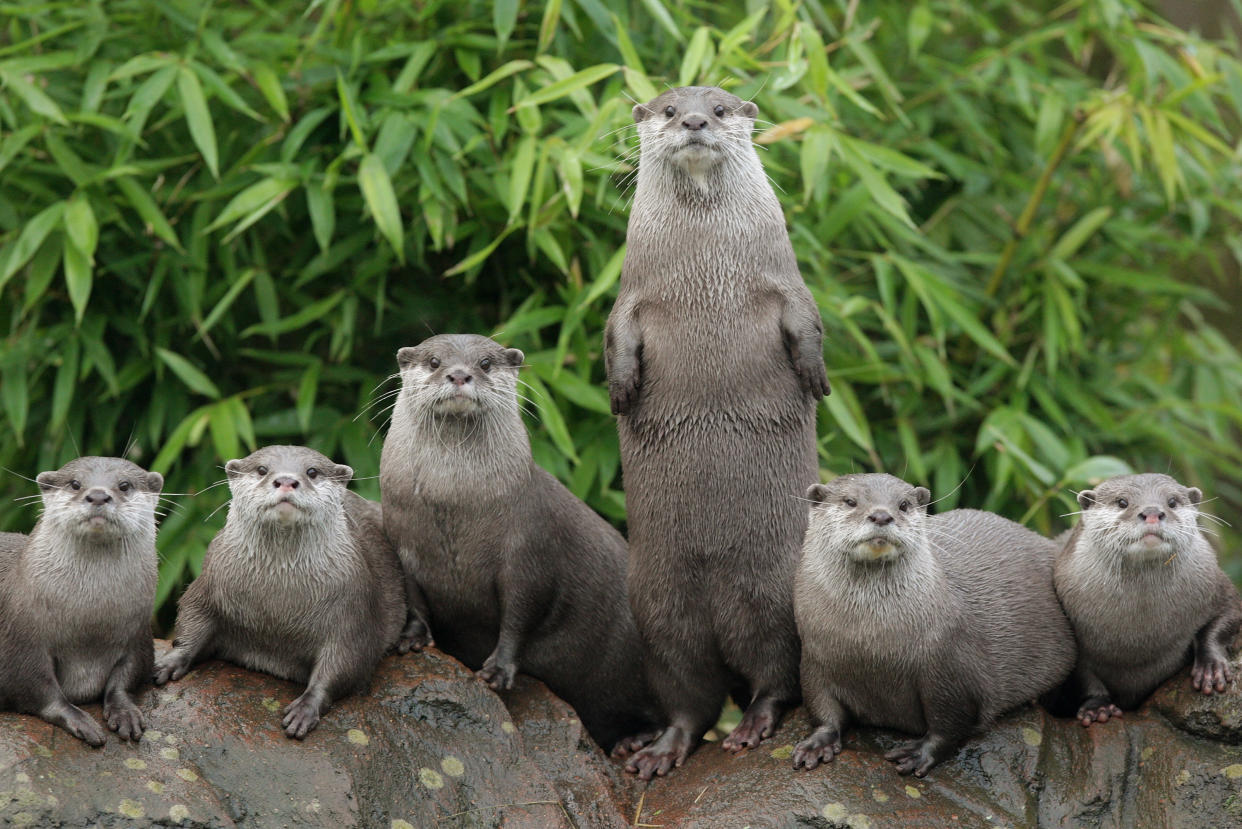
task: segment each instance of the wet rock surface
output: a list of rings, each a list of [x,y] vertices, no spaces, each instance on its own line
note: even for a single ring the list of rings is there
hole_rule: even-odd
[[[837,762],[805,773],[791,770],[791,747],[811,730],[804,711],[795,711],[760,749],[735,756],[706,743],[674,774],[646,785],[625,774],[592,743],[570,708],[528,677],[502,700],[453,659],[435,651],[383,660],[369,695],[344,700],[326,714],[316,731],[299,744],[280,731],[280,710],[302,690],[293,684],[216,662],[198,667],[181,681],[139,696],[148,730],[139,744],[123,743],[111,735],[104,749],[92,749],[61,730],[32,717],[0,714],[0,826],[75,827],[418,827],[828,827],[1157,826],[1234,827],[1242,825],[1242,690],[1236,680],[1225,697],[1195,695],[1185,673],[1171,680],[1140,710],[1090,730],[1032,707],[1015,712],[922,780],[900,777],[882,756],[899,735],[878,730],[852,730]]]

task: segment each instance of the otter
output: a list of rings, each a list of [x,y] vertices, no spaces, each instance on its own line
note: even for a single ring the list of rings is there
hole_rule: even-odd
[[[1078,705],[1076,716],[1084,726],[1121,716],[1122,710],[1136,707],[1162,682],[1191,662],[1191,686],[1205,694],[1224,692],[1232,677],[1226,649],[1242,623],[1242,601],[1236,588],[1218,565],[1213,549],[1196,524],[1203,493],[1196,487],[1186,487],[1164,473],[1117,476],[1078,494],[1082,517],[1058,553],[1054,573],[1055,587],[1077,635],[1080,657],[1066,690]]]
[[[288,738],[304,739],[336,699],[365,689],[380,657],[396,642],[406,618],[400,563],[384,534],[380,506],[345,489],[354,470],[304,446],[266,446],[244,458],[229,461],[225,467],[232,496],[226,523],[208,546],[200,576],[191,583],[179,601],[172,648],[156,661],[154,680],[157,685],[182,678],[194,664],[213,656],[308,686],[285,710],[282,725]]]
[[[773,732],[784,709],[798,701],[798,641],[792,611],[793,580],[806,523],[805,482],[818,478],[814,416],[818,400],[829,392],[819,311],[801,277],[780,207],[750,140],[758,107],[718,88],[676,88],[632,109],[640,140],[640,162],[619,292],[605,331],[605,356],[612,411],[617,414],[630,543],[629,596],[646,649],[648,677],[663,707],[666,727],[657,741],[630,759],[628,769],[646,780],[680,765],[718,715],[724,699],[730,692],[746,712],[721,745],[732,752],[755,746]]]
[[[516,383],[524,353],[477,335],[439,335],[397,352],[402,385],[383,447],[380,478],[385,527],[403,562],[411,614],[406,636],[425,643],[433,633],[440,648],[469,666],[496,691],[511,689],[518,670],[540,679],[575,708],[589,734],[603,747],[628,752],[643,744],[656,721],[655,707],[643,680],[641,644],[626,601],[624,575],[626,548],[623,536],[535,463],[517,402]]]
[[[95,747],[105,744],[104,729],[77,705],[103,699],[103,715],[108,727],[123,739],[138,741],[145,725],[132,696],[150,676],[154,653],[150,622],[157,580],[156,507],[163,484],[162,476],[121,458],[87,456],[71,461],[58,470],[37,475],[44,509],[30,535],[0,533],[0,709],[36,715]]]
[[[999,715],[1053,689],[1069,675],[1075,659],[1075,637],[1052,588],[1054,542],[1018,524],[991,513],[964,509],[928,516],[929,492],[888,474],[850,474],[807,489],[813,505],[795,591],[795,611],[802,640],[802,690],[817,729],[794,749],[793,767],[811,769],[836,757],[847,720],[922,735],[885,754],[901,773],[922,777],[937,763],[953,755],[964,738],[988,725]]]

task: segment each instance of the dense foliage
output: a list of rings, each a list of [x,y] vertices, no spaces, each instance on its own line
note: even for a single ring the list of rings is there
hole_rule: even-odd
[[[122,454],[165,473],[178,503],[161,527],[161,603],[191,576],[223,515],[222,462],[267,442],[305,442],[355,467],[360,492],[373,496],[396,348],[446,330],[490,333],[523,350],[536,458],[610,519],[624,521],[616,437],[603,382],[601,334],[620,270],[635,144],[629,109],[667,84],[718,83],[759,103],[761,156],[781,194],[804,275],[823,311],[833,393],[820,412],[823,473],[882,468],[932,487],[941,504],[990,507],[1048,532],[1066,526],[1074,489],[1126,468],[1167,470],[1237,505],[1242,355],[1204,316],[1221,305],[1211,290],[1242,255],[1239,119],[1242,114],[1242,67],[1234,50],[1176,31],[1132,0],[917,2],[583,0],[464,2],[377,0],[214,4],[189,0],[0,3],[0,292],[6,492],[34,492],[22,479],[81,453]],[[36,510],[5,501],[0,527],[28,530]]]

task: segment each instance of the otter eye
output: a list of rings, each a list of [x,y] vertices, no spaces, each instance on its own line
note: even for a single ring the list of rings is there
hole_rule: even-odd
[[[665,108],[665,115],[671,119],[676,113],[676,109],[671,105]]]
[[[127,492],[130,488],[130,484],[126,481],[122,481],[118,486],[118,490],[122,492]]]
[[[1127,508],[1129,504],[1128,500],[1124,498],[1119,498],[1116,503],[1118,507],[1123,509]]]
[[[903,512],[908,511],[909,505],[909,501],[902,501],[899,505],[899,510]]]
[[[81,486],[80,482],[76,480],[72,480],[70,483],[71,488],[75,490],[80,490]]]
[[[265,476],[269,469],[265,466],[261,465],[256,468],[257,475],[258,474],[261,476]]]
[[[1179,503],[1177,497],[1170,497],[1167,503],[1170,508],[1176,508]]]
[[[843,500],[850,507],[857,507],[857,501],[853,498],[848,498],[848,497]]]
[[[492,363],[490,358],[484,358],[479,362],[480,367],[486,372],[490,369]]]
[[[314,467],[308,468],[306,473],[308,477],[312,479],[316,478],[319,474],[319,470]]]
[[[441,364],[440,360],[434,357],[429,359],[428,364],[433,370],[439,368]]]
[[[725,113],[725,108],[721,105],[717,105],[714,109],[714,114],[718,117],[723,117]]]

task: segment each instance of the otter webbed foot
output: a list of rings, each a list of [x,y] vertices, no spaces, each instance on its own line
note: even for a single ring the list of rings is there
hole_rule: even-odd
[[[780,718],[780,707],[774,699],[762,697],[753,701],[747,708],[740,722],[722,742],[722,748],[735,753],[747,749],[757,747],[763,739],[770,737],[775,730]]]
[[[1192,686],[1206,695],[1217,693],[1223,693],[1233,677],[1227,661],[1217,657],[1208,657],[1201,660],[1197,659],[1192,668],[1191,676]]]
[[[516,663],[500,660],[494,651],[485,661],[482,667],[476,672],[476,676],[483,680],[495,691],[512,690],[518,670]]]
[[[412,615],[407,624],[401,633],[396,646],[397,652],[403,654],[411,652],[419,652],[425,648],[433,646],[434,641],[428,626],[422,620]]]
[[[59,701],[40,712],[43,719],[64,729],[77,738],[94,747],[102,747],[106,741],[106,732],[90,715],[66,701]]]
[[[1094,723],[1107,723],[1110,718],[1117,719],[1122,718],[1123,714],[1120,708],[1111,702],[1108,697],[1091,697],[1083,702],[1079,708],[1076,717],[1085,728]]]
[[[841,734],[837,728],[820,727],[809,737],[796,745],[793,755],[793,767],[797,769],[801,768],[810,770],[821,764],[831,763],[842,750]]]
[[[162,685],[170,681],[176,681],[185,676],[191,666],[191,661],[187,654],[177,648],[173,649],[162,655],[156,660],[153,673],[153,681],[155,685]]]
[[[105,702],[103,715],[108,727],[124,740],[139,741],[144,730],[144,722],[140,711],[135,704],[127,699],[123,702]]]
[[[651,731],[623,737],[617,741],[611,749],[610,756],[615,759],[625,759],[641,749],[658,737],[660,732],[656,731]]]
[[[646,781],[655,776],[664,776],[675,767],[680,767],[690,753],[692,740],[689,733],[680,728],[670,726],[663,731],[658,739],[631,757],[625,766],[626,771],[637,775],[641,779]]]
[[[903,775],[912,773],[917,777],[924,777],[929,770],[943,759],[949,753],[940,741],[932,737],[925,737],[920,739],[905,742],[885,754],[886,759],[895,763],[898,772]]]
[[[308,690],[284,708],[282,724],[288,737],[300,740],[316,727],[320,719],[320,705],[317,697]]]

